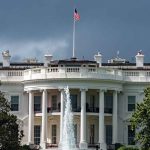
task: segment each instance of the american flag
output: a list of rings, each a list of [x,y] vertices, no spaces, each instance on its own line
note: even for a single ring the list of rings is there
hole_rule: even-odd
[[[77,22],[78,21],[80,20],[80,16],[78,12],[77,13],[77,9],[75,9],[74,12],[74,18]]]

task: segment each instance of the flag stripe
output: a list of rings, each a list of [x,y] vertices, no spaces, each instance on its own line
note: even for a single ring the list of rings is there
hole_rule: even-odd
[[[76,21],[80,20],[80,16],[78,12],[77,13],[77,9],[75,9],[74,14],[74,18]]]

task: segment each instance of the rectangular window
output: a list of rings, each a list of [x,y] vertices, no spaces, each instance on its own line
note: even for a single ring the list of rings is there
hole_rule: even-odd
[[[75,111],[77,110],[77,95],[75,94],[71,94],[70,97],[72,106],[72,110]]]
[[[77,124],[74,124],[74,134],[75,142],[77,145]]]
[[[90,107],[94,108],[95,104],[95,95],[90,95]]]
[[[95,130],[95,126],[96,125],[92,124],[90,126],[90,144],[94,144],[94,140]]]
[[[109,94],[107,92],[104,96],[104,106],[105,108],[104,109],[105,113],[112,113],[113,103],[113,98],[112,94]]]
[[[11,96],[11,111],[18,111],[19,109],[19,96]]]
[[[57,97],[58,96],[54,95],[52,97],[52,110],[57,110]]]
[[[41,96],[34,96],[34,111],[36,112],[40,112],[41,110]]]
[[[112,125],[106,125],[106,143],[109,144],[107,145],[112,144]]]
[[[135,106],[136,98],[135,96],[128,96],[128,111],[134,111],[135,110]]]
[[[135,129],[132,129],[130,124],[128,127],[128,145],[135,145],[135,140],[134,142],[135,134]]]
[[[89,103],[86,103],[86,111],[89,112],[97,112],[98,114],[99,109],[98,105],[96,108],[96,96],[94,95],[90,95],[89,98]]]
[[[34,144],[39,145],[40,143],[40,125],[35,125],[34,128]]]
[[[52,125],[52,144],[56,144],[57,138],[57,126],[56,125]]]

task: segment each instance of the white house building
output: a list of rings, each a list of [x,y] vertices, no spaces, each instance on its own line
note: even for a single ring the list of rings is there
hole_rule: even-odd
[[[144,62],[144,56],[140,51],[135,57],[137,62],[133,63],[130,63],[125,60],[118,57],[109,61],[109,63],[102,63],[102,55],[99,53],[95,55],[93,61],[85,60],[79,60],[75,58],[64,60],[56,60],[50,55],[45,55],[44,63],[40,63],[35,60],[27,60],[24,62],[11,62],[9,51],[2,52],[3,61],[0,64],[0,77],[1,83],[0,90],[5,93],[6,98],[10,101],[12,113],[18,116],[19,119],[22,123],[22,128],[24,131],[23,144],[32,144],[39,145],[43,149],[51,149],[58,146],[63,138],[62,133],[64,97],[64,89],[67,85],[69,86],[72,105],[72,109],[74,116],[74,127],[76,142],[78,147],[83,148],[91,147],[96,144],[100,144],[101,149],[105,150],[107,149],[111,149],[112,144],[119,143],[127,145],[131,145],[134,144],[134,132],[131,128],[128,120],[135,108],[135,104],[143,99],[144,95],[144,89],[150,85],[150,64]]]

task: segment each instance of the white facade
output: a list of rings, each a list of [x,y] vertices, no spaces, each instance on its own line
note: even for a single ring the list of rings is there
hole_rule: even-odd
[[[12,111],[22,122],[22,128],[24,132],[23,144],[35,144],[39,143],[40,147],[44,149],[48,148],[57,147],[61,142],[62,137],[63,111],[63,107],[64,87],[69,86],[71,95],[74,118],[75,130],[75,135],[77,144],[80,148],[84,148],[100,143],[101,149],[105,150],[110,145],[117,143],[128,145],[131,144],[132,138],[132,133],[129,133],[129,124],[128,120],[130,117],[132,112],[135,107],[135,103],[140,102],[144,96],[143,90],[150,84],[150,64],[141,64],[144,59],[143,55],[141,56],[139,65],[127,63],[115,64],[105,64],[94,61],[76,60],[51,61],[46,60],[46,66],[42,63],[10,63],[10,65],[3,66],[1,63],[0,76],[1,84],[0,90],[4,92],[6,96],[11,103]]]

